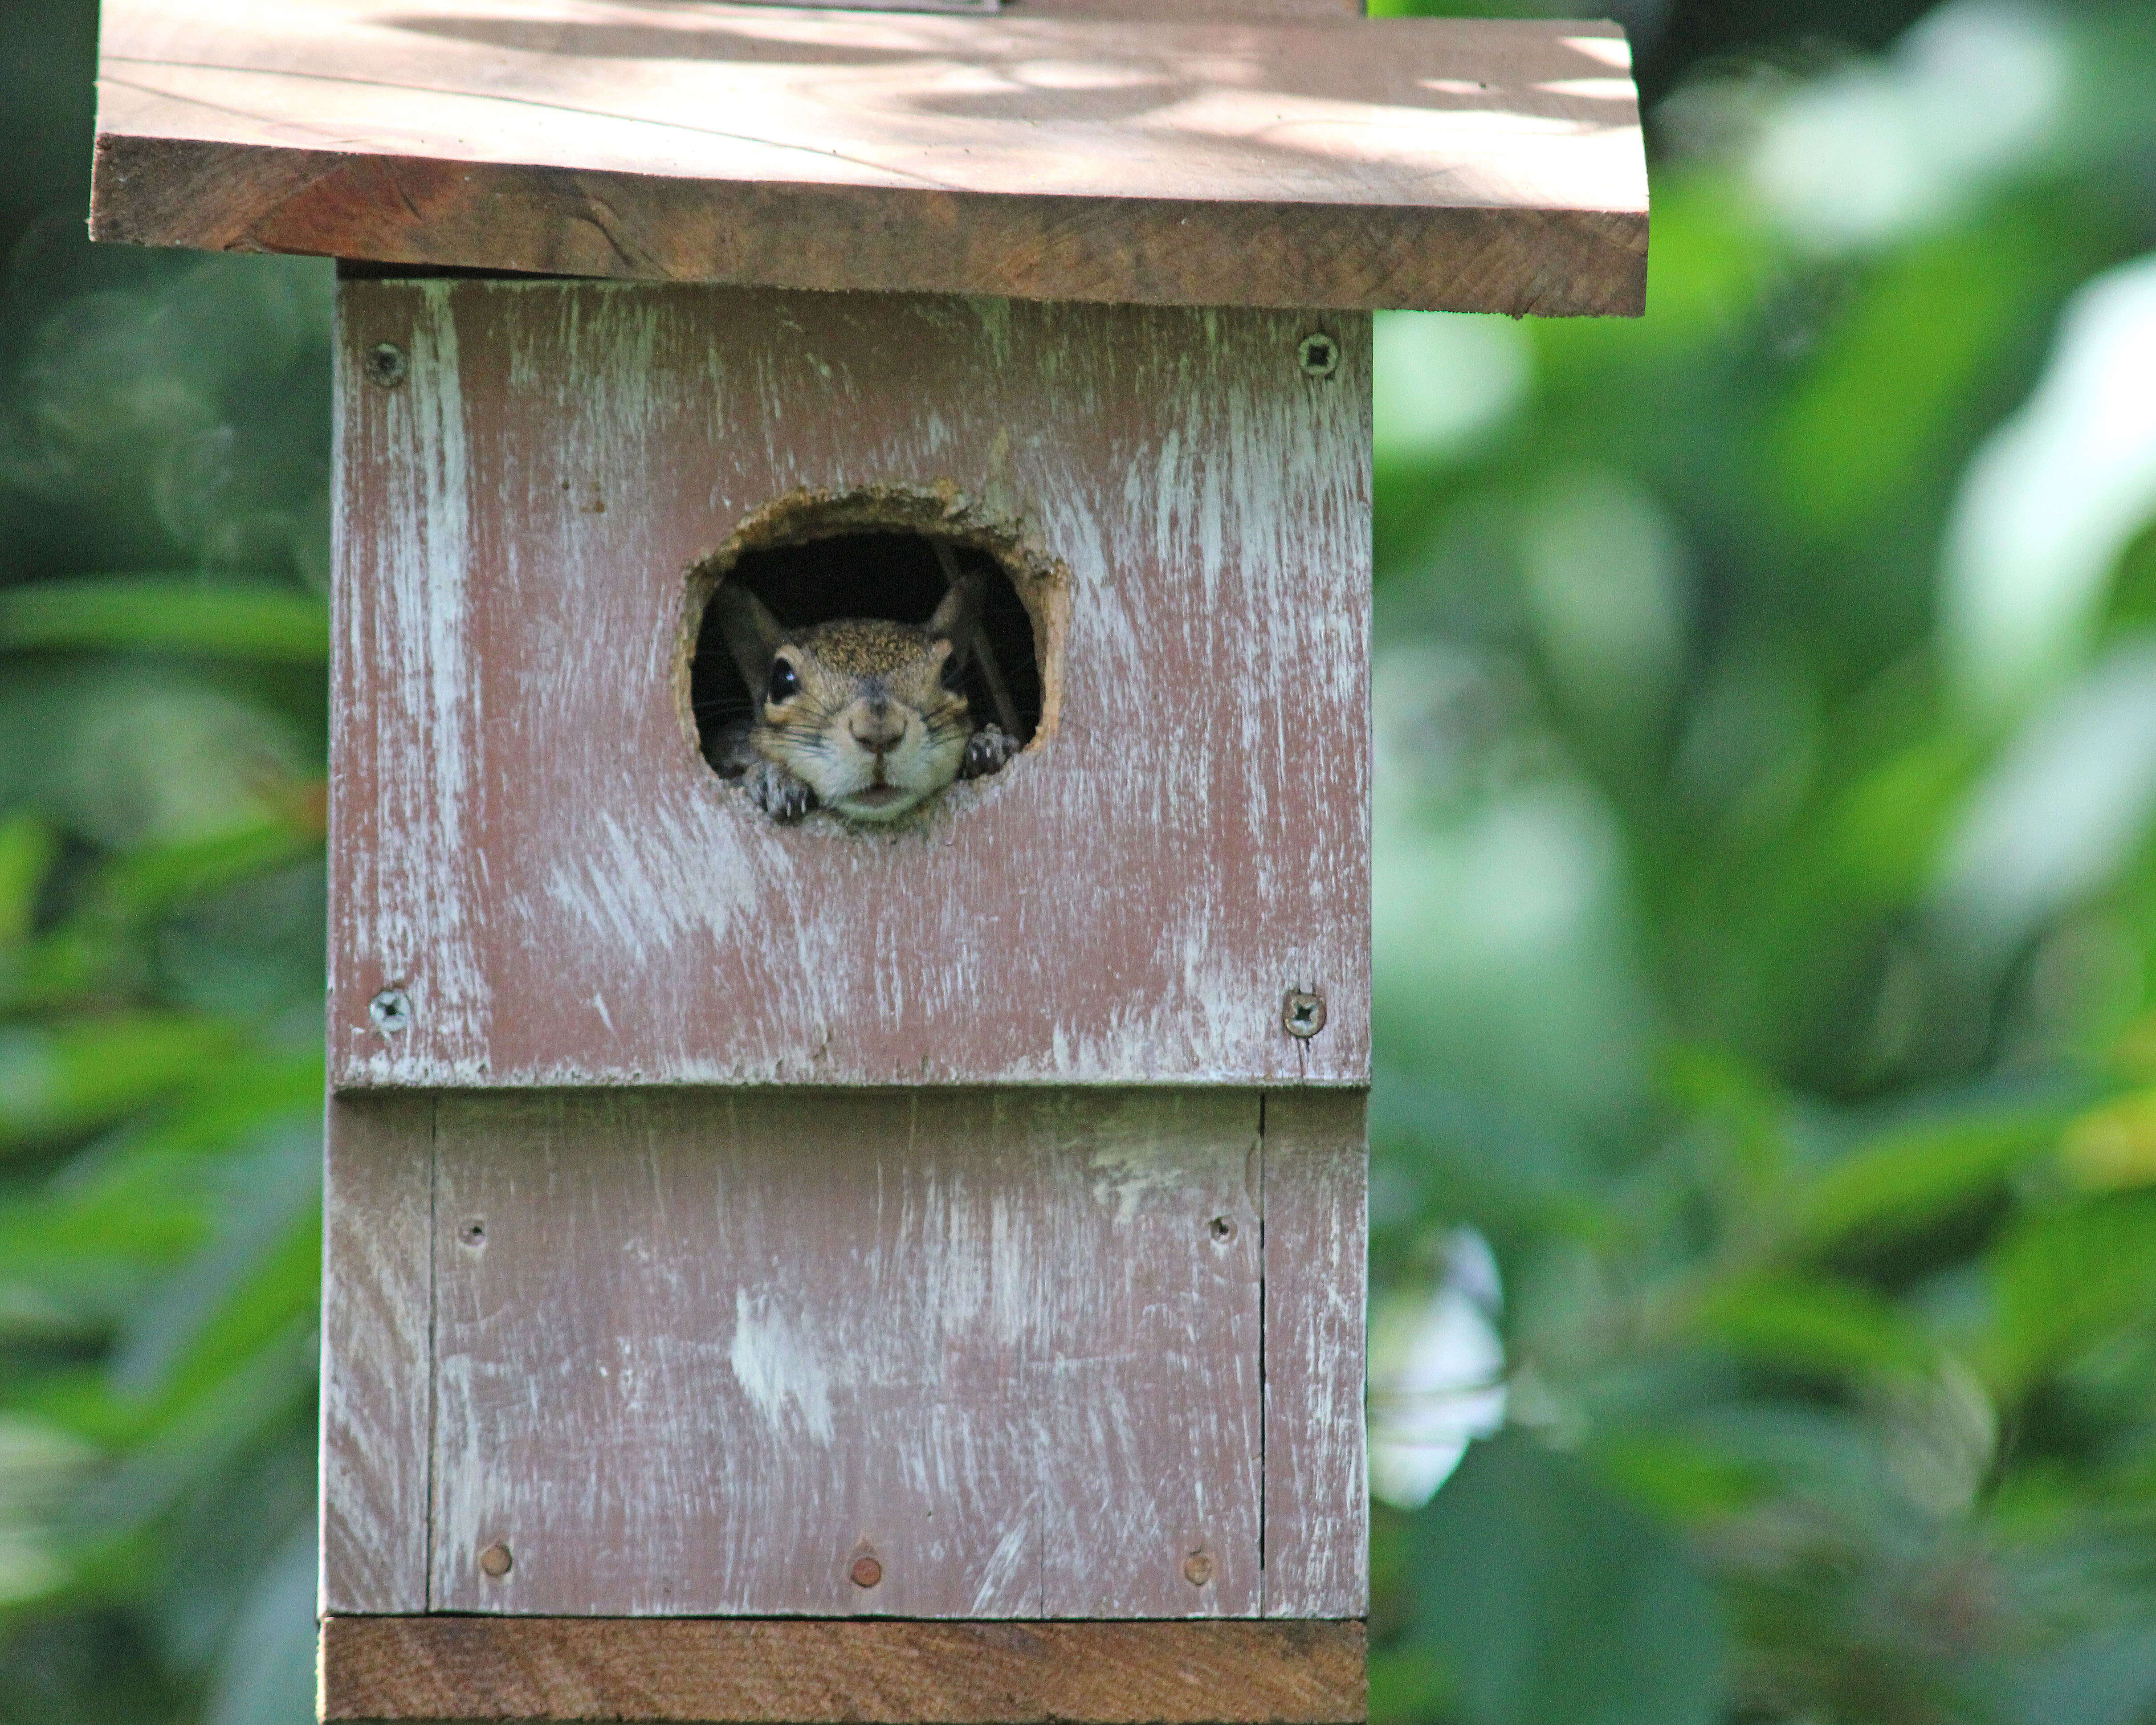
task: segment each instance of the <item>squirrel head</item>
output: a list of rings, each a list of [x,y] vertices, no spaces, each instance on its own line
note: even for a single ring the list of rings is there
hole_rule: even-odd
[[[789,631],[747,589],[727,583],[713,595],[723,636],[755,706],[749,741],[757,752],[808,785],[821,805],[854,822],[891,821],[952,782],[958,774],[973,727],[963,682],[976,603],[970,583],[955,586],[926,625],[917,627],[879,619],[846,619]]]

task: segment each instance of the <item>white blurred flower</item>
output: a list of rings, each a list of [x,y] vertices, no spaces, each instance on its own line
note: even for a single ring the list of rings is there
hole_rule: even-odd
[[[1794,239],[1823,252],[1873,248],[1951,218],[1990,182],[2015,169],[2049,141],[2063,108],[2071,67],[2058,26],[2042,12],[2005,0],[1951,0],[1910,28],[1887,58],[1852,64],[1795,89],[1768,116],[1759,131],[1751,166],[1754,184],[1765,204]]]
[[[1374,324],[1373,439],[1379,460],[1438,460],[1461,453],[1504,422],[1525,403],[1532,381],[1532,356],[1527,337],[1517,321],[1502,316],[1431,312],[1379,312]]]
[[[1447,1238],[1444,1279],[1434,1291],[1395,1292],[1373,1313],[1370,1339],[1370,1479],[1373,1496],[1395,1507],[1409,1510],[1426,1502],[1459,1464],[1471,1440],[1494,1434],[1505,1422],[1504,1351],[1494,1322],[1502,1307],[1502,1290],[1494,1255],[1481,1233],[1463,1227]]]
[[[2027,403],[1980,447],[1962,481],[1945,537],[1941,602],[1942,644],[1948,673],[1966,708],[1981,716],[2010,710],[2073,668],[2095,629],[2112,570],[2127,547],[2156,512],[2156,255],[2096,276],[2068,302],[2049,365]]]

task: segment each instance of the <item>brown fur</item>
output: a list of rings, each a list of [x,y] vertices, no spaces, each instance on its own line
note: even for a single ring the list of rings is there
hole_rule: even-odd
[[[876,619],[844,619],[796,632],[785,631],[753,597],[737,588],[716,595],[728,646],[759,705],[747,741],[760,761],[747,775],[749,788],[766,809],[781,820],[797,819],[819,805],[859,823],[894,820],[961,776],[997,769],[1016,751],[1016,744],[993,725],[977,732],[967,699],[942,683],[945,666],[961,650],[973,616],[971,589],[958,586],[925,629]],[[792,668],[798,686],[777,701],[767,698],[773,669],[780,661]]]

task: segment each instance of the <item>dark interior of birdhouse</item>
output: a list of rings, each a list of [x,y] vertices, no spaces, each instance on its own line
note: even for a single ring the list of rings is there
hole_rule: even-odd
[[[1024,743],[1033,739],[1042,714],[1042,680],[1033,620],[1001,561],[978,546],[910,529],[890,528],[841,532],[742,552],[726,569],[723,579],[746,587],[790,630],[841,619],[870,617],[921,626],[927,623],[950,589],[946,563],[977,580],[981,595],[981,634],[986,653],[975,652],[965,672],[964,688],[975,723],[1000,722]],[[752,716],[755,706],[721,635],[716,608],[706,603],[690,667],[690,696],[700,740],[708,760],[726,727]]]

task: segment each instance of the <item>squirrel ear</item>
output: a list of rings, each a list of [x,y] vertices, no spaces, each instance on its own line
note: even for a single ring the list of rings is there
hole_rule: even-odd
[[[980,595],[978,578],[960,568],[947,542],[938,540],[932,542],[949,589],[926,625],[927,634],[952,642],[956,655],[962,657],[972,649],[980,612]]]
[[[713,594],[710,605],[716,611],[721,634],[745,685],[753,693],[761,689],[785,633],[776,619],[753,593],[731,581],[722,581]]]

